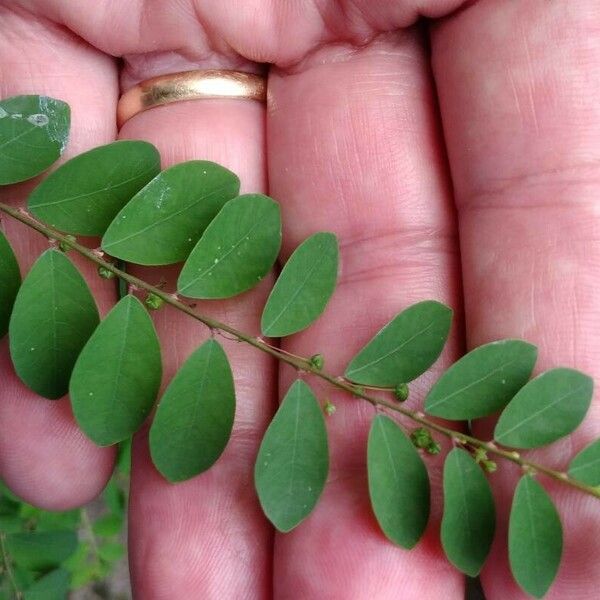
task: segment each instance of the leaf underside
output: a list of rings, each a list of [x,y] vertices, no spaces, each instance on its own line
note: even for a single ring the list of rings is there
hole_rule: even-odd
[[[66,103],[46,96],[27,95],[8,98],[0,101],[0,146],[2,153],[0,164],[0,185],[7,185],[27,180],[43,172],[60,157],[67,143],[70,126],[70,109]]]
[[[228,202],[210,224],[192,251],[181,272],[178,282],[178,292],[192,298],[225,298],[234,296],[254,287],[266,276],[273,266],[277,258],[281,244],[281,219],[279,205],[268,197],[258,194],[240,196]]]
[[[214,340],[208,340],[192,353],[174,377],[159,402],[151,428],[149,440],[152,459],[155,465],[165,478],[172,482],[186,480],[206,470],[213,465],[223,452],[231,435],[235,411],[235,395],[233,379],[228,359],[220,344]]]
[[[556,368],[543,373],[524,386],[503,410],[495,429],[495,440],[503,445],[516,448],[535,448],[549,444],[569,434],[577,428],[584,418],[590,404],[593,392],[593,380],[579,371],[566,368]]]
[[[303,330],[315,321],[323,312],[334,291],[337,281],[339,253],[337,239],[333,233],[321,232],[309,237],[293,252],[281,272],[270,294],[262,315],[261,328],[263,335],[271,337],[283,337]]]
[[[62,231],[72,234],[91,236],[101,236],[124,205],[160,171],[160,157],[154,145],[143,141],[121,140],[88,151],[78,155],[58,167],[33,190],[28,199],[28,208],[35,217]]]
[[[110,445],[126,439],[139,429],[152,408],[160,385],[162,369],[159,342],[151,319],[140,301],[132,295],[127,295],[108,314],[89,339],[78,358],[71,377],[69,389],[74,415],[82,430],[99,446]]]
[[[21,283],[21,279],[19,267],[13,251],[8,241],[0,230],[0,334],[0,338],[4,336],[8,330],[8,326],[15,299]]]
[[[467,354],[450,367],[439,379],[428,394],[425,403],[425,411],[432,415],[448,419],[467,420],[483,417],[500,411],[529,379],[537,357],[537,349],[532,345],[523,341],[508,339],[494,342],[478,347]]]
[[[550,498],[542,486],[529,475],[524,475],[518,483],[513,500],[509,524],[509,556],[511,570],[515,579],[524,591],[537,598],[543,597],[552,583],[558,571],[562,553],[562,528],[559,516]]]
[[[455,448],[446,457],[444,469],[444,509],[441,530],[441,540],[446,556],[458,569],[473,578],[479,573],[489,553],[494,536],[495,524],[495,510],[493,498],[489,483],[482,470],[469,453],[460,448]]]
[[[152,180],[125,205],[109,226],[102,240],[102,249],[109,254],[123,260],[142,265],[164,265],[185,261],[206,228],[225,204],[239,193],[239,179],[227,169],[209,161],[188,161],[168,168]]]
[[[78,355],[99,322],[98,311],[93,297],[83,277],[67,257],[57,250],[49,249],[38,258],[27,275],[17,295],[9,325],[10,354],[17,374],[26,385],[42,396],[51,399],[57,399],[67,393],[70,375]]]
[[[290,388],[264,436],[255,464],[255,485],[264,513],[279,531],[287,532],[294,528],[310,514],[316,505],[325,485],[329,464],[327,435],[323,415],[317,400],[308,385],[298,379]]]
[[[447,339],[452,319],[452,309],[436,301],[425,301],[412,305],[403,311],[377,333],[371,341],[352,359],[345,372],[346,378],[359,384],[387,387],[391,387],[411,381],[427,370],[438,358]]]
[[[424,533],[429,518],[430,506],[430,486],[427,471],[422,459],[410,440],[393,420],[384,415],[378,415],[373,419],[369,435],[367,459],[369,490],[372,507],[377,520],[386,537],[396,544],[408,549],[414,547]]]

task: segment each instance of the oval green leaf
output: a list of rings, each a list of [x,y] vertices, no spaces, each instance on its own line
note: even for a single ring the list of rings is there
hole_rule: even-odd
[[[509,523],[509,558],[511,570],[517,582],[525,592],[537,598],[543,597],[552,583],[558,571],[562,553],[562,528],[559,516],[550,498],[541,485],[529,475],[524,475],[518,483],[513,500]]]
[[[576,455],[571,462],[569,466],[568,472],[571,477],[588,485],[596,487],[600,485],[600,438],[587,446]]]
[[[425,301],[410,306],[399,314],[376,334],[374,338],[353,358],[345,372],[346,378],[356,383],[375,386],[390,387],[413,380],[427,370],[437,359],[441,353],[448,336],[452,319],[452,309],[436,301]]]
[[[338,270],[338,245],[336,235],[326,232],[319,232],[306,239],[292,254],[282,270],[270,294],[262,315],[261,328],[263,335],[273,337],[283,337],[305,329],[322,314],[335,288]]]
[[[56,530],[58,531],[39,532],[35,531],[10,534],[6,536],[6,544],[8,553],[16,564],[24,568],[35,571],[49,569],[57,566],[74,553],[77,547],[77,535],[75,531],[67,530]]]
[[[208,299],[225,298],[237,295],[257,285],[268,273],[277,259],[281,244],[281,220],[279,204],[267,197],[259,194],[249,194],[240,196],[228,202],[210,224],[192,251],[182,270],[178,282],[178,292],[191,298]]]
[[[66,569],[60,568],[52,571],[36,580],[34,584],[25,591],[24,596],[24,600],[63,600],[68,598],[70,575]]]
[[[123,260],[143,265],[164,265],[180,262],[186,259],[206,228],[225,204],[239,193],[239,179],[227,169],[214,163],[206,161],[189,161],[178,164],[163,171],[134,196],[128,204],[122,209],[109,226],[102,240],[102,248],[109,254]]]
[[[298,525],[313,511],[324,488],[329,468],[328,442],[323,414],[318,402],[309,386],[301,380],[296,380],[289,389],[265,434],[260,447],[255,466],[255,484],[262,509],[267,517],[280,532],[288,532]]]
[[[439,379],[428,394],[425,404],[425,411],[432,415],[455,420],[468,420],[483,417],[501,410],[528,380],[534,367],[537,356],[537,350],[535,346],[520,340],[512,340],[508,339],[485,344],[471,351],[450,367]]]
[[[70,376],[77,357],[99,322],[98,310],[87,284],[76,268],[64,254],[51,248],[43,253],[34,264],[25,279],[17,295],[9,325],[10,354],[17,374],[26,385],[43,397],[56,400],[67,393]]]
[[[495,429],[495,440],[503,445],[516,448],[535,448],[549,444],[571,433],[583,420],[591,402],[593,391],[593,380],[581,372],[566,368],[556,368],[543,373],[524,386],[511,401],[502,413]]]
[[[35,217],[62,231],[73,234],[89,236],[101,236],[124,205],[160,171],[160,155],[152,144],[142,141],[122,140],[98,147],[74,157],[56,169],[33,190],[28,199],[28,208]]]
[[[228,359],[220,344],[214,340],[209,340],[192,353],[170,383],[159,403],[150,431],[150,449],[153,462],[164,477],[173,482],[186,480],[210,468],[224,451],[231,434],[235,410],[235,395],[233,379]]]
[[[67,143],[70,126],[70,109],[66,103],[46,96],[27,95],[11,97],[0,101],[0,185],[12,184],[29,179],[43,172],[61,156]]]
[[[10,244],[2,232],[0,230],[0,280],[2,283],[0,286],[0,338],[4,336],[7,332],[10,317],[13,307],[21,282],[20,270],[14,253]]]
[[[441,540],[446,555],[452,564],[462,572],[472,577],[478,575],[490,551],[495,529],[495,510],[493,498],[489,483],[481,468],[466,450],[455,448],[446,457],[443,477],[444,499],[444,508],[441,529]]]
[[[389,540],[407,549],[414,547],[423,535],[429,518],[430,506],[430,484],[426,468],[421,457],[410,440],[392,419],[384,415],[377,415],[373,420],[369,434],[367,459],[369,491],[373,511],[382,530]]]
[[[162,368],[159,342],[151,319],[140,301],[132,295],[127,295],[112,309],[87,342],[75,364],[70,381],[69,392],[74,415],[83,432],[98,445],[107,446],[127,439],[140,427],[148,415],[156,399],[161,380]]]

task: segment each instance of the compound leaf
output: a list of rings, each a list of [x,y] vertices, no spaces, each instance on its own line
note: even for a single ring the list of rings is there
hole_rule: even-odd
[[[24,592],[24,600],[62,600],[67,598],[69,589],[70,575],[66,569],[60,568],[52,571],[43,576],[39,579],[30,587]]]
[[[396,544],[408,549],[414,547],[423,534],[428,521],[430,509],[430,486],[427,471],[422,459],[410,440],[392,419],[384,415],[377,415],[372,422],[369,435],[367,457],[369,492],[374,513],[379,524],[386,537]]]
[[[200,346],[187,360],[172,380],[159,403],[150,431],[150,448],[152,459],[156,467],[171,482],[188,479],[210,468],[223,452],[230,437],[235,414],[235,395],[233,379],[228,359],[220,344],[214,340],[209,340]]]
[[[475,419],[492,414],[502,409],[529,379],[537,357],[537,347],[523,341],[508,339],[485,344],[471,351],[450,367],[439,379],[428,394],[425,404],[425,411],[432,415],[448,419],[461,420]]]
[[[142,141],[122,140],[98,147],[78,155],[56,169],[33,190],[28,199],[28,207],[31,213],[39,219],[62,231],[74,234],[90,236],[101,236],[124,205],[160,171],[160,155],[152,144]]]
[[[443,479],[444,497],[444,508],[441,529],[441,540],[446,555],[452,564],[465,574],[474,577],[479,573],[489,553],[493,539],[495,527],[495,511],[494,502],[489,483],[481,468],[466,450],[455,448],[446,456]]]
[[[555,368],[541,374],[523,387],[504,409],[495,428],[495,440],[504,445],[516,448],[535,448],[549,444],[571,433],[583,420],[591,402],[593,390],[593,380],[581,372],[566,368]]]
[[[569,466],[568,472],[571,477],[591,486],[600,486],[600,438],[587,446],[574,457]]]
[[[255,465],[255,485],[264,513],[279,531],[287,532],[293,529],[309,515],[316,505],[325,485],[329,466],[327,434],[323,414],[318,402],[309,386],[301,380],[296,380],[291,386],[263,438]]]
[[[410,306],[399,314],[376,334],[374,338],[354,357],[346,369],[345,376],[350,380],[359,384],[390,387],[413,380],[429,368],[438,358],[447,339],[452,319],[452,309],[436,301],[425,301]]]
[[[102,240],[102,248],[108,253],[123,260],[143,265],[162,265],[175,263],[185,260],[206,228],[228,200],[236,196],[239,190],[239,179],[227,169],[212,162],[196,160],[180,163],[163,171],[134,196],[123,208],[109,226]]]
[[[8,326],[15,299],[21,283],[21,278],[18,264],[12,248],[3,233],[0,230],[0,279],[1,283],[0,288],[0,338],[4,336],[8,330]]]
[[[511,570],[517,582],[525,592],[537,598],[543,597],[555,578],[560,564],[562,549],[562,528],[559,516],[550,498],[541,485],[529,475],[524,475],[518,483],[513,500],[509,523],[509,557]]]
[[[100,446],[111,445],[129,438],[140,427],[152,408],[160,385],[162,372],[160,346],[152,321],[142,303],[135,296],[127,295],[117,303],[96,329],[84,347],[75,364],[70,381],[69,391],[74,415],[78,423],[87,436]]]
[[[1,153],[0,168],[0,185],[12,184],[29,179],[43,172],[61,156],[67,143],[70,126],[70,109],[66,103],[46,96],[25,95],[12,97],[0,101],[0,149]]]
[[[39,532],[34,531],[10,534],[6,536],[6,542],[8,553],[16,564],[21,567],[36,571],[49,569],[57,566],[74,553],[78,543],[76,531],[68,530],[59,530],[55,531]]]
[[[270,294],[263,312],[261,322],[262,333],[266,336],[275,337],[283,337],[305,329],[322,314],[335,288],[338,270],[338,245],[336,235],[326,232],[319,232],[304,240],[291,255],[281,272]]]
[[[78,355],[99,322],[98,310],[87,284],[77,269],[63,253],[54,249],[49,249],[38,258],[27,275],[17,295],[9,325],[10,354],[17,374],[25,384],[40,395],[50,399],[57,399],[67,393],[70,375]]]
[[[249,194],[240,196],[228,202],[210,224],[192,251],[182,270],[178,282],[178,292],[192,298],[225,298],[233,296],[252,288],[267,275],[277,258],[281,244],[281,220],[279,204],[267,197],[259,194]]]

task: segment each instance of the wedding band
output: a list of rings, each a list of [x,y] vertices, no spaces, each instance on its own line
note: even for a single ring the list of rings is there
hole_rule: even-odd
[[[117,118],[119,127],[136,114],[154,107],[180,101],[203,99],[227,98],[234,99],[247,99],[262,102],[266,101],[266,81],[264,77],[254,74],[230,70],[218,70],[195,70],[159,76],[143,81],[130,89],[120,98],[117,109]]]

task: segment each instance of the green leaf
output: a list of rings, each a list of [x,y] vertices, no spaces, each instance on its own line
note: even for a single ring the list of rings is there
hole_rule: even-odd
[[[427,525],[430,509],[430,485],[426,468],[421,457],[410,440],[392,419],[384,415],[377,415],[372,422],[369,435],[367,459],[369,492],[374,513],[379,524],[386,537],[396,544],[408,549],[415,546],[423,534]]]
[[[541,485],[529,475],[524,475],[517,485],[510,514],[509,529],[509,557],[511,570],[517,582],[525,592],[537,598],[543,597],[552,583],[557,573],[560,563],[562,551],[562,528],[559,516],[550,498]]]
[[[46,511],[37,509],[38,513],[36,519],[36,531],[50,531],[62,529],[75,529],[79,526],[81,515],[79,510],[77,509],[66,511]]]
[[[441,527],[441,539],[444,550],[450,562],[465,574],[474,577],[479,573],[489,553],[494,536],[495,524],[495,510],[493,498],[489,483],[482,470],[469,453],[460,448],[455,448],[447,456],[445,461],[443,485],[444,489],[444,509]]]
[[[502,409],[529,379],[537,357],[537,347],[520,340],[502,340],[483,345],[471,351],[449,368],[439,379],[428,394],[425,404],[425,411],[432,415],[448,419],[461,420],[475,419],[492,414]]]
[[[100,446],[111,445],[126,439],[138,430],[150,412],[157,396],[162,374],[160,345],[152,321],[143,305],[135,296],[127,295],[116,304],[89,339],[74,366],[69,388],[74,415],[78,423],[87,436]]]
[[[40,256],[27,275],[17,295],[9,325],[10,352],[16,372],[23,382],[40,395],[50,399],[57,399],[67,393],[70,375],[78,355],[99,322],[98,310],[86,282],[72,263],[63,253],[50,248]]]
[[[28,208],[34,216],[60,230],[73,234],[92,236],[101,236],[124,205],[160,171],[160,155],[152,144],[142,141],[122,140],[98,147],[78,155],[63,164],[39,184],[31,193],[28,200]]]
[[[16,296],[21,283],[21,279],[19,267],[13,251],[8,241],[0,230],[0,332],[0,338],[4,336],[8,330],[8,324]]]
[[[99,546],[98,553],[101,559],[108,562],[113,562],[118,560],[122,558],[125,553],[125,549],[122,543],[114,542],[108,542]]]
[[[233,379],[228,359],[220,344],[214,340],[208,340],[190,356],[172,380],[159,403],[150,431],[150,449],[153,462],[166,479],[172,482],[186,480],[210,468],[223,452],[230,438],[235,412],[235,393]]]
[[[305,329],[322,314],[335,288],[338,270],[338,245],[336,236],[332,233],[320,232],[309,237],[294,251],[282,270],[268,299],[262,315],[261,326],[263,335],[273,337],[283,337]]]
[[[324,488],[328,473],[329,463],[327,435],[323,414],[319,404],[309,386],[301,380],[296,380],[289,389],[265,434],[260,447],[255,466],[255,484],[262,509],[267,517],[280,532],[288,532],[298,525],[312,512],[318,501]]]
[[[57,569],[50,572],[39,579],[24,593],[24,600],[65,600],[68,595],[70,580],[69,572],[64,569]]]
[[[176,263],[186,259],[202,234],[227,201],[236,196],[239,190],[239,179],[225,168],[207,161],[188,161],[174,166],[162,172],[143,188],[119,213],[110,225],[102,240],[102,248],[111,255],[124,260],[143,265],[162,265]]]
[[[437,359],[441,353],[448,336],[452,319],[452,309],[436,301],[425,301],[410,306],[399,314],[376,334],[374,338],[353,358],[346,370],[345,375],[349,380],[359,384],[390,387],[413,380],[427,370]]]
[[[0,101],[0,150],[1,154],[0,167],[0,185],[12,184],[29,179],[43,172],[61,156],[67,143],[70,125],[70,109],[66,103],[46,96],[29,95],[25,96],[16,96]]]
[[[495,440],[503,445],[516,448],[535,448],[549,444],[571,433],[582,421],[589,407],[593,392],[593,380],[581,372],[566,368],[556,368],[543,373],[524,386],[510,402],[501,415],[495,429]]]
[[[252,288],[267,275],[277,258],[281,244],[281,220],[279,204],[267,197],[259,194],[252,194],[238,197],[228,202],[208,227],[190,255],[181,272],[178,283],[178,292],[192,298],[225,298],[233,296]]]
[[[593,486],[600,486],[600,438],[587,446],[574,457],[569,466],[568,472],[571,477],[588,485]]]
[[[6,536],[7,549],[14,562],[20,566],[31,570],[40,571],[52,568],[57,566],[74,553],[77,547],[77,536],[74,531],[65,530],[61,531],[14,533]]]
[[[123,517],[116,514],[108,514],[97,519],[94,523],[92,527],[94,533],[99,536],[109,537],[117,535],[121,532],[123,525]]]

